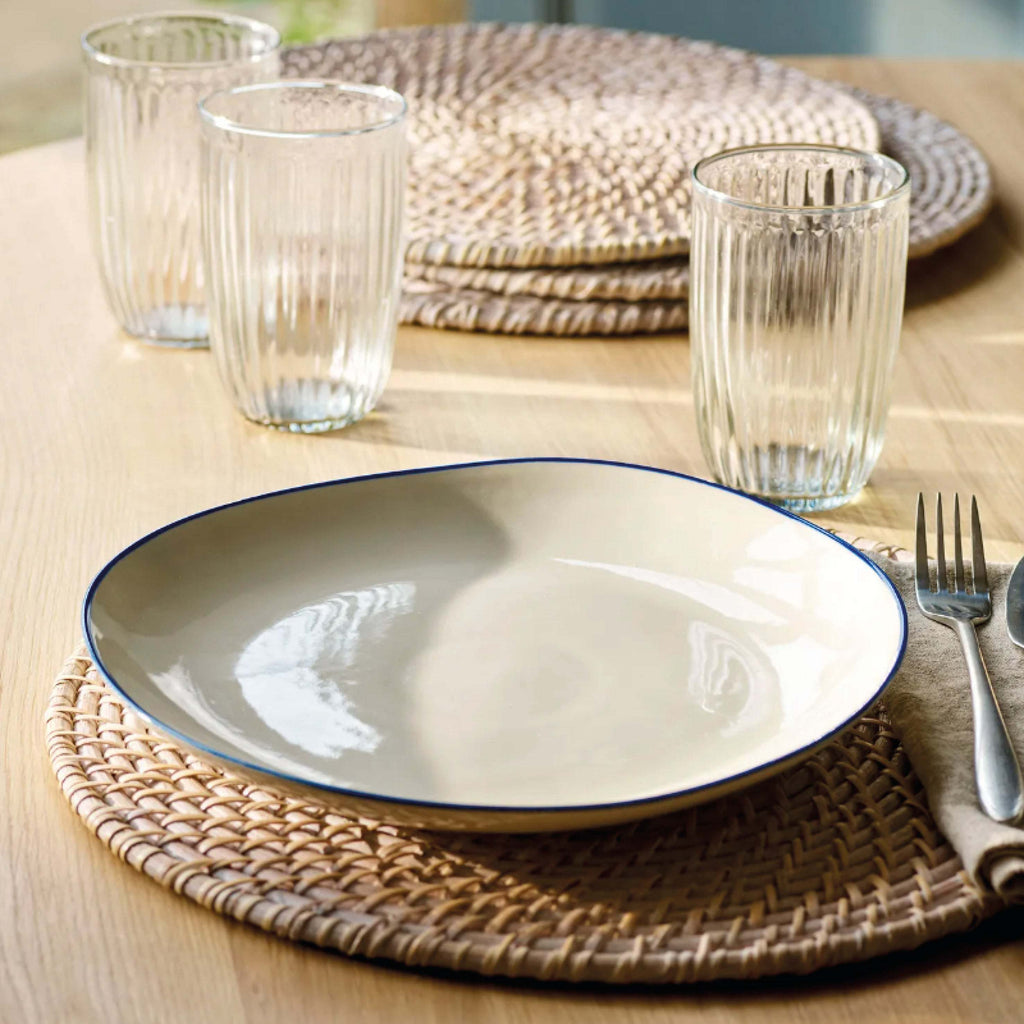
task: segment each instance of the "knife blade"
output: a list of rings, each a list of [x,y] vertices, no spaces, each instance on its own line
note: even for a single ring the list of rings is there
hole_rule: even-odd
[[[1012,641],[1019,646],[1024,647],[1024,557],[1015,566],[1008,583],[1006,613],[1007,630]]]

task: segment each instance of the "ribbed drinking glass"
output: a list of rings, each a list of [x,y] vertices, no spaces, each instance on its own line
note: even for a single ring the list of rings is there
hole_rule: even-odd
[[[220,376],[243,415],[256,422],[297,432],[327,431],[356,421],[376,405],[390,372],[401,289],[406,152],[403,97],[387,88],[326,82],[290,81],[223,91],[205,99],[200,108],[203,125],[202,205],[205,261],[208,273],[212,348]]]
[[[96,252],[109,304],[125,331],[152,342],[189,347],[206,344],[207,328],[199,217],[199,100],[210,92],[235,85],[277,78],[279,33],[270,26],[238,16],[166,13],[122,18],[90,28],[82,37],[86,84],[85,132],[91,217]]]
[[[797,511],[825,510],[846,503],[863,487],[881,452],[888,410],[892,369],[898,347],[904,301],[910,184],[905,169],[887,156],[821,146],[785,145],[730,150],[699,162],[693,170],[690,325],[693,392],[700,438],[707,464],[718,481]]]

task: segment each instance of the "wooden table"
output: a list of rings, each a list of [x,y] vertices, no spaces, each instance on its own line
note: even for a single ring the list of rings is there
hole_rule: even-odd
[[[57,791],[43,747],[42,714],[51,679],[77,641],[79,602],[90,577],[110,555],[145,531],[200,508],[273,488],[358,473],[495,456],[536,454],[602,457],[703,473],[693,420],[686,337],[591,342],[502,338],[402,329],[392,381],[378,413],[344,432],[320,437],[287,436],[245,423],[221,394],[208,353],[154,350],[122,335],[104,306],[87,238],[80,142],[72,141],[0,158],[0,342],[2,355],[0,592],[7,598],[0,643],[0,1016],[3,1022],[274,1021],[576,1021],[597,1024],[645,1021],[1011,1021],[1024,1017],[1024,914],[1008,911],[978,930],[903,955],[805,978],[660,991],[557,987],[454,978],[352,960],[280,941],[196,907],[122,865],[83,828]],[[980,229],[951,250],[913,266],[887,444],[870,486],[857,502],[819,521],[888,541],[907,543],[917,490],[978,493],[991,556],[1015,559],[1024,545],[1024,65],[817,59],[797,62],[806,68],[925,106],[970,131],[994,162],[1000,205]]]

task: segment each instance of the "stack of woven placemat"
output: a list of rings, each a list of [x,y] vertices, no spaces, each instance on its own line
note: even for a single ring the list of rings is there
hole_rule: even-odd
[[[983,217],[993,197],[989,167],[973,143],[949,124],[906,104],[826,82],[750,53],[686,39],[577,26],[456,25],[391,31],[290,50],[285,56],[285,74],[380,83],[399,90],[409,101],[410,171],[404,322],[450,328],[547,335],[637,334],[684,329],[687,325],[690,170],[699,157],[737,146],[769,142],[817,142],[886,151],[908,167],[912,182],[910,256],[922,256],[960,237]]]

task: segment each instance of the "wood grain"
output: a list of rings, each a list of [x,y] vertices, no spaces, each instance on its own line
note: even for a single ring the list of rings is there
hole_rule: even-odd
[[[1018,1020],[1024,993],[1024,915],[1009,911],[979,930],[903,956],[799,979],[679,990],[631,991],[499,983],[411,971],[352,960],[294,946],[218,917],[166,892],[120,863],[83,829],[56,790],[43,749],[41,716],[49,684],[78,635],[78,605],[90,577],[109,556],[141,533],[202,507],[276,487],[357,473],[501,455],[566,454],[628,460],[702,474],[689,389],[688,347],[683,337],[596,342],[498,338],[407,329],[400,334],[395,373],[379,413],[336,436],[300,437],[269,432],[241,420],[221,393],[208,354],[152,350],[120,334],[105,307],[87,238],[80,143],[72,141],[0,158],[0,192],[7,200],[0,222],[0,304],[4,397],[0,423],[0,522],[3,532],[0,589],[8,600],[0,630],[0,1022],[275,1021],[281,1020],[571,1022],[750,1021],[994,1022]],[[855,503],[818,521],[887,541],[908,542],[917,490],[973,490],[979,497],[991,556],[1010,559],[1024,552],[1024,71],[1019,64],[817,59],[794,61],[804,68],[925,106],[969,131],[993,160],[1000,200],[994,215],[962,243],[913,267],[888,440],[870,486]]]

